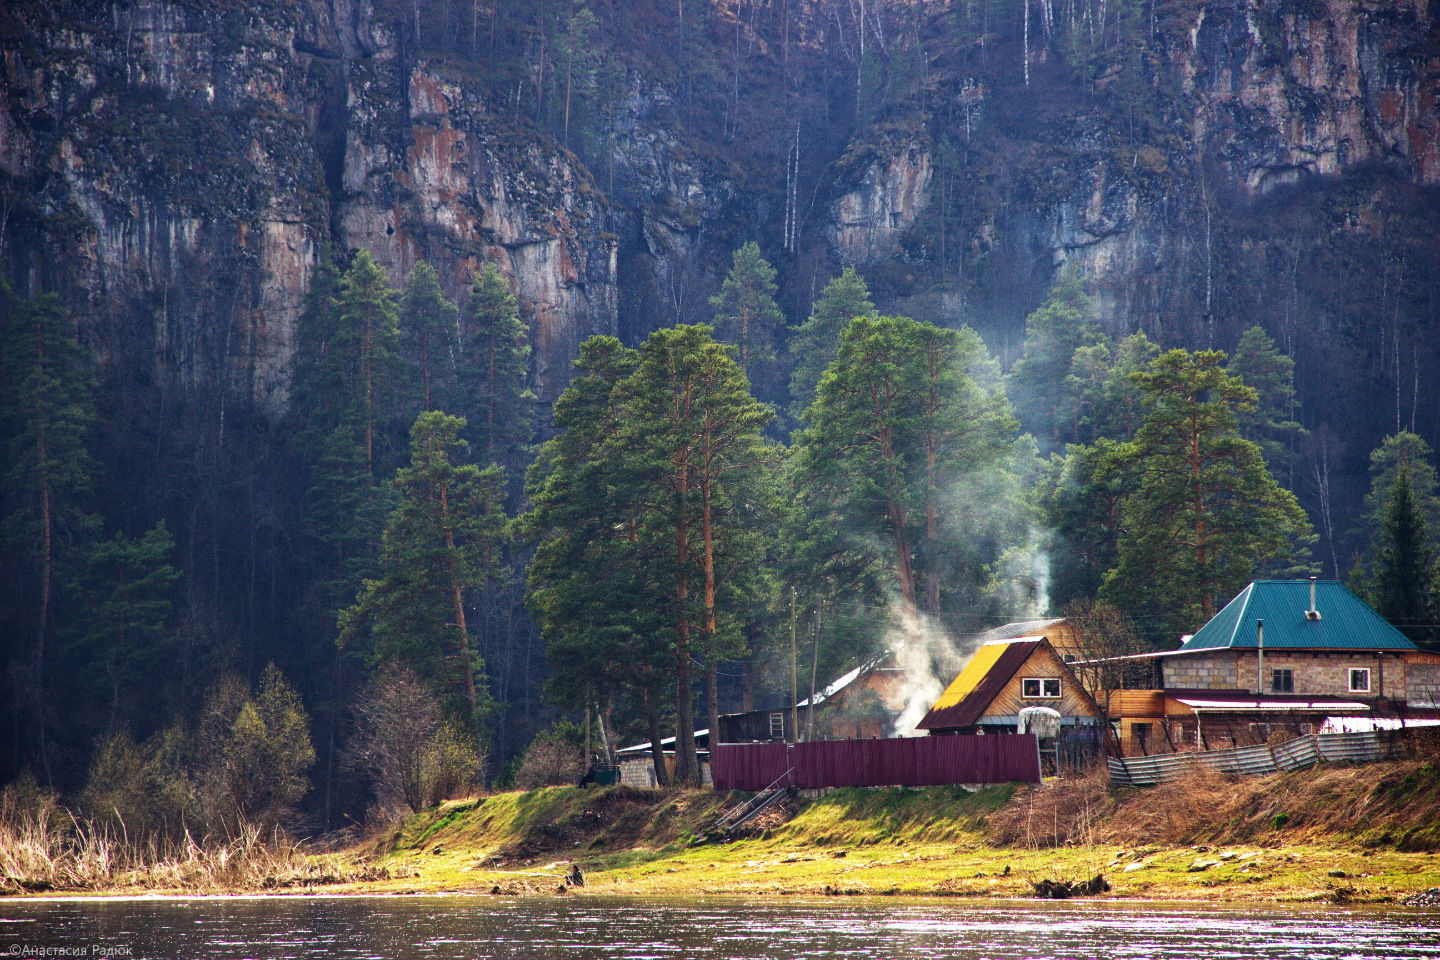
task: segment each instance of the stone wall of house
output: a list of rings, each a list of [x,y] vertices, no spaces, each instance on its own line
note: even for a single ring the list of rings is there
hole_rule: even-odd
[[[1407,699],[1440,697],[1440,664],[1409,664],[1409,690],[1407,690],[1407,665],[1400,655],[1353,652],[1318,652],[1268,649],[1265,654],[1263,692],[1270,693],[1274,669],[1293,670],[1293,693],[1299,695]],[[1165,686],[1170,689],[1195,689],[1257,691],[1258,658],[1255,650],[1234,651],[1226,649],[1207,654],[1168,658],[1163,665]],[[1353,667],[1371,670],[1369,692],[1351,691],[1350,671]],[[1423,693],[1417,694],[1414,688],[1417,675],[1421,680]]]
[[[1267,651],[1264,660],[1264,691],[1270,693],[1274,669],[1289,669],[1293,671],[1293,694],[1304,695],[1374,698],[1385,696],[1403,698],[1405,694],[1405,664],[1401,657],[1390,654],[1340,652]],[[1257,659],[1254,651],[1247,651],[1242,657],[1238,672],[1241,689],[1255,691]],[[1353,667],[1370,670],[1369,691],[1355,691],[1350,689],[1350,671]]]

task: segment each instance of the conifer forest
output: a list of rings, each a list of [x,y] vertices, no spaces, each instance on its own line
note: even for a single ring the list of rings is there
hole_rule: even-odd
[[[11,0],[0,16],[0,785],[25,782],[139,830],[281,825],[312,837],[479,787],[574,781],[584,751],[676,737],[675,780],[698,782],[694,733],[735,712],[788,699],[796,658],[806,692],[908,641],[942,664],[948,641],[1010,622],[1065,615],[1096,626],[1097,655],[1172,649],[1254,578],[1340,579],[1421,646],[1440,651],[1440,85],[1440,4],[1274,0]]]

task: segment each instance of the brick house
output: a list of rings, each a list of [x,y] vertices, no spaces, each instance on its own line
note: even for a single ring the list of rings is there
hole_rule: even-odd
[[[1273,736],[1313,732],[1329,717],[1440,717],[1440,655],[1422,651],[1340,582],[1311,580],[1254,581],[1177,650],[1122,659],[1134,665],[1149,660],[1156,683],[1150,689],[1120,689],[1100,693],[1101,703],[1115,727],[1127,756],[1186,749],[1214,749],[1265,742]]]

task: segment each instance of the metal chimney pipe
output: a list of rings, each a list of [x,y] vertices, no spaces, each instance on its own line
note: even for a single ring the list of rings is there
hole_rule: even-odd
[[[1257,619],[1257,644],[1258,648],[1257,663],[1257,696],[1263,695],[1264,650],[1263,639],[1263,619]]]
[[[1316,591],[1317,577],[1312,575],[1309,579],[1310,583],[1310,599],[1309,612],[1313,613],[1316,612]]]

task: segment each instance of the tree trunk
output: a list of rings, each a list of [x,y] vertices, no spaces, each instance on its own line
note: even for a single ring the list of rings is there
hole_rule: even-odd
[[[658,708],[654,690],[648,685],[642,689],[644,706],[650,738],[652,759],[657,786],[670,786],[669,773],[665,762]]]
[[[458,571],[453,528],[450,522],[448,507],[448,487],[441,485],[440,496],[447,554],[447,570],[450,581],[452,605],[457,631],[457,657],[460,662],[462,689],[467,705],[471,727],[478,723],[478,696],[476,688],[463,599],[463,590]]]

